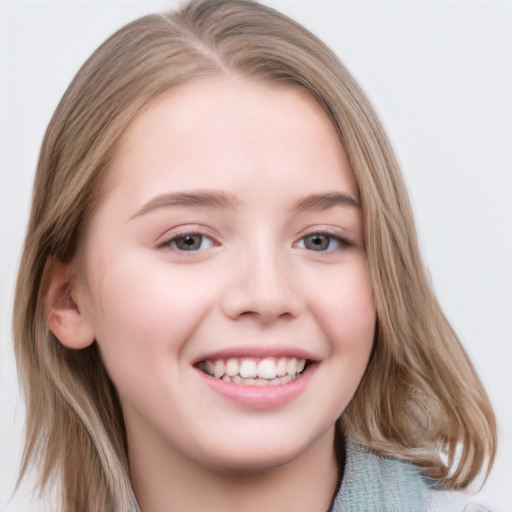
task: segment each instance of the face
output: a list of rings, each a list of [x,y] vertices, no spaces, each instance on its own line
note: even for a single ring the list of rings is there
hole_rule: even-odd
[[[305,91],[291,86],[262,84],[225,77],[199,80],[177,88],[139,115],[124,137],[114,163],[112,186],[99,210],[95,213],[85,242],[83,279],[78,286],[76,302],[93,330],[106,367],[120,395],[130,443],[160,449],[205,466],[221,468],[260,468],[288,462],[332,437],[333,424],[350,401],[366,367],[373,341],[375,312],[362,244],[362,223],[356,185],[345,154],[327,114]]]

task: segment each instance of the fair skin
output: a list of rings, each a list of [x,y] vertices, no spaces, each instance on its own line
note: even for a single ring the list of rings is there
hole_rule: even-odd
[[[317,102],[303,90],[292,86],[263,84],[226,76],[198,80],[174,89],[141,113],[126,132],[113,165],[111,185],[92,220],[78,261],[69,267],[56,264],[48,291],[47,323],[63,344],[78,349],[97,341],[107,370],[119,393],[128,435],[130,472],[142,512],[178,510],[291,510],[326,511],[338,480],[333,450],[334,423],[353,396],[367,364],[373,342],[375,311],[364,254],[361,212],[352,171],[332,123]],[[236,377],[230,382],[221,379],[226,364]],[[66,276],[73,270],[81,277],[66,288]]]

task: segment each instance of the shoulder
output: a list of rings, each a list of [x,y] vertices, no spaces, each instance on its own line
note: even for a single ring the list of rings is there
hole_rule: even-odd
[[[348,512],[364,510],[368,512],[375,512],[385,510],[389,512],[439,512],[443,511],[462,512],[467,502],[467,497],[461,493],[444,490],[438,486],[413,465],[398,459],[376,455],[353,443],[347,441],[345,456],[345,468],[342,483],[333,503],[332,512]]]

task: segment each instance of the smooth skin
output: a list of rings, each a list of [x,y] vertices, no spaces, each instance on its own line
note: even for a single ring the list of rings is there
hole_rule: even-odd
[[[328,510],[338,479],[333,449],[334,424],[352,397],[365,370],[372,347],[376,315],[363,248],[362,218],[356,185],[347,157],[329,117],[309,94],[296,86],[258,83],[227,75],[189,82],[159,98],[137,117],[125,134],[115,160],[111,185],[90,224],[80,257],[69,266],[55,264],[47,301],[47,324],[65,346],[79,349],[97,341],[107,370],[119,392],[127,429],[132,481],[142,512],[181,510],[194,511]],[[197,363],[218,353],[237,355],[295,355],[299,350],[311,360],[307,384],[299,395],[277,407],[255,408],[235,401],[210,388]],[[66,288],[66,276],[73,272],[80,277]]]

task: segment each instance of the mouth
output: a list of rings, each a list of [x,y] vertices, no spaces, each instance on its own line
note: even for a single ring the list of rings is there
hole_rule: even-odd
[[[232,357],[227,359],[220,358],[214,359],[208,359],[201,361],[197,364],[197,368],[208,376],[227,382],[232,382],[236,384],[263,386],[275,386],[288,383],[299,378],[308,367],[309,361],[305,359],[294,357],[268,357],[264,358],[242,357],[238,358]]]

